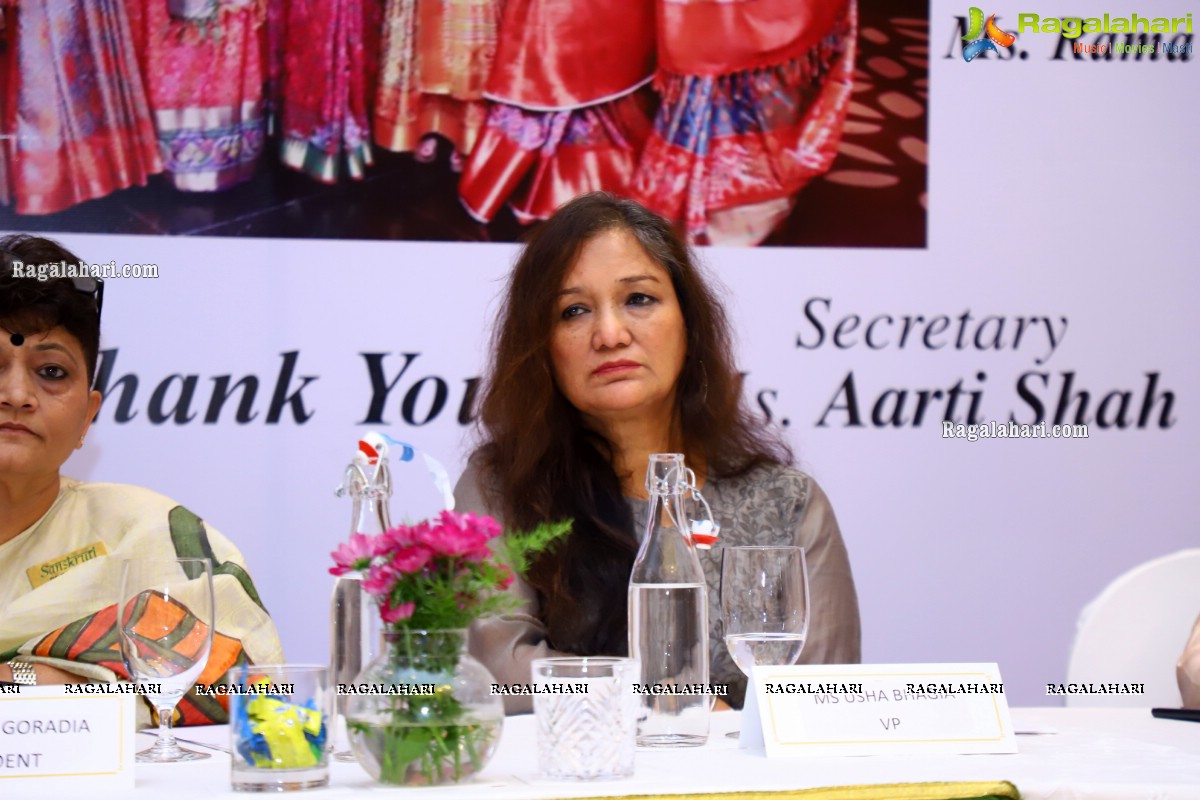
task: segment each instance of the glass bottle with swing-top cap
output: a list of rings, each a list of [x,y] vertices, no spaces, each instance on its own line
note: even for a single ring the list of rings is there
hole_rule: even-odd
[[[362,588],[362,574],[348,574],[339,577],[335,583],[331,603],[331,650],[330,681],[333,686],[351,683],[373,657],[381,629],[381,623],[376,605]],[[391,527],[388,503],[392,490],[386,443],[372,433],[361,441],[351,463],[346,469],[342,483],[336,491],[338,497],[349,495],[352,500],[352,517],[351,534],[379,535]],[[340,729],[335,742],[334,758],[340,761],[355,761],[348,743]],[[342,716],[345,698],[337,696],[337,715]]]
[[[694,474],[685,467],[683,454],[651,454],[646,478],[649,501],[644,533],[631,575],[629,590],[629,656],[639,661],[644,695],[638,734],[639,747],[674,747],[703,745],[708,737],[711,700],[705,691],[696,692],[695,688],[709,685],[708,605],[706,580],[697,555],[692,531],[702,531],[715,541],[714,524],[707,504],[696,490]],[[691,492],[710,519],[694,524],[686,517],[685,494]]]

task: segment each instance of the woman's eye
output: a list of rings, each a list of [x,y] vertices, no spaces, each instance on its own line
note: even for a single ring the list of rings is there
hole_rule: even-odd
[[[568,307],[561,312],[561,319],[570,319],[584,313],[586,309],[580,305],[576,304]]]
[[[54,381],[59,381],[65,379],[68,374],[62,367],[55,365],[46,365],[38,370],[38,374],[43,378]]]
[[[632,293],[626,302],[631,305],[649,305],[657,301],[655,298],[649,295],[642,293]]]

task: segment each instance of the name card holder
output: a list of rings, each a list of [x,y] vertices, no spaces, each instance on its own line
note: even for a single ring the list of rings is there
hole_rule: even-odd
[[[0,695],[0,797],[22,788],[49,796],[98,789],[133,789],[136,712],[134,694],[68,694],[61,686],[35,687],[21,686]]]
[[[997,663],[950,663],[936,664],[757,666],[753,669],[742,718],[741,747],[764,750],[768,757],[794,756],[1017,753],[1017,744]]]

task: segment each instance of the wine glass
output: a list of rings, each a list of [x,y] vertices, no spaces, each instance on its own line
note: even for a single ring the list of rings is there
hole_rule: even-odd
[[[799,660],[806,638],[809,619],[809,605],[807,571],[804,548],[797,546],[745,546],[723,548],[722,563],[721,598],[724,640],[736,665],[749,678],[753,665],[790,665]]]
[[[139,690],[156,708],[159,718],[159,735],[153,747],[136,754],[136,762],[166,763],[208,758],[210,754],[185,749],[179,746],[170,730],[175,705],[201,675],[207,663],[212,644],[214,616],[214,597],[211,560],[204,558],[147,559],[134,558],[123,561],[118,609],[118,629],[121,651],[131,679],[138,684]]]

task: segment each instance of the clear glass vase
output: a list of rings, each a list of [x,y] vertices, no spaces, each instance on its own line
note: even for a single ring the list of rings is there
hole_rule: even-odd
[[[501,698],[490,691],[494,678],[487,669],[467,652],[467,629],[429,631],[407,630],[383,633],[379,655],[359,674],[344,710],[351,746],[358,761],[375,780],[392,785],[437,785],[462,781],[483,769],[494,753],[503,728],[504,710]]]

